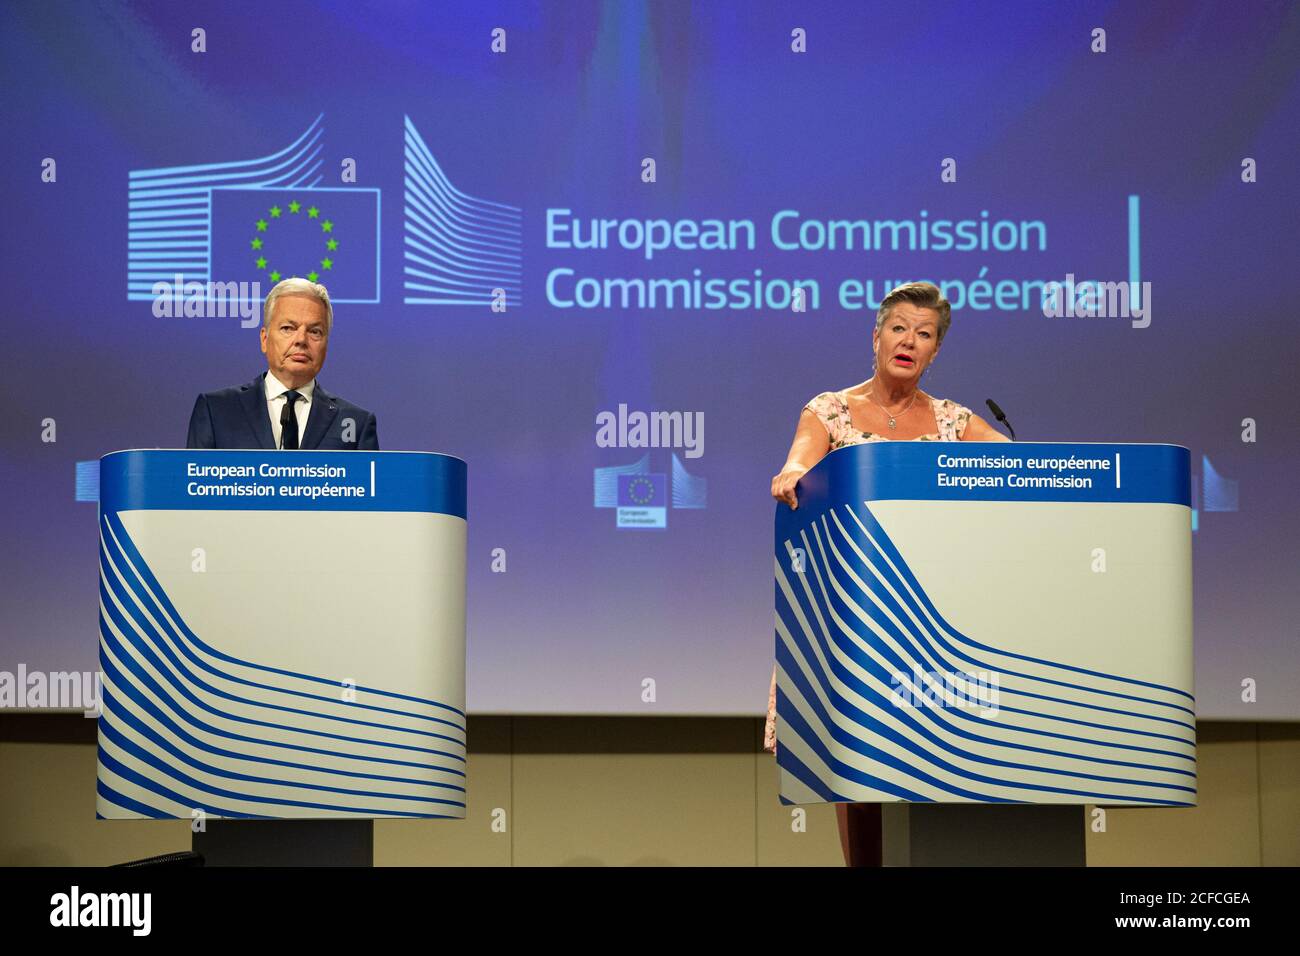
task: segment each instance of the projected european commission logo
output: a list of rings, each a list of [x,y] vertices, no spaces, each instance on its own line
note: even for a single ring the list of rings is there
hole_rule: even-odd
[[[213,190],[213,274],[237,281],[259,281],[266,290],[282,279],[297,275],[327,285],[332,300],[340,302],[379,303],[379,190],[350,189],[243,189],[221,188]]]
[[[163,315],[209,314],[191,306],[216,299],[244,300],[261,298],[280,279],[296,276],[324,283],[338,303],[378,303],[380,299],[380,189],[322,187],[323,114],[285,149],[251,160],[130,171],[129,176],[128,217],[128,301],[158,301],[162,287],[177,301]]]
[[[445,174],[408,116],[404,126],[405,193],[404,212],[404,305],[487,305],[495,308],[514,307],[522,303],[522,208],[507,203],[471,196],[458,189]]]
[[[677,450],[671,452],[671,473],[651,472],[649,451],[634,463],[594,468],[594,507],[615,509],[615,526],[620,529],[667,529],[669,509],[699,510],[707,507],[707,480],[687,471]],[[617,411],[602,411],[596,417],[596,445],[602,448],[679,448],[687,459],[695,459],[703,456],[703,412],[629,411],[627,404],[620,404]]]

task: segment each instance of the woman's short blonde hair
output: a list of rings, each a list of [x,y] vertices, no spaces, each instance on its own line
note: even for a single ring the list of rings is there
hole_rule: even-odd
[[[877,315],[876,330],[879,331],[893,306],[904,301],[909,302],[919,307],[933,309],[938,313],[937,344],[942,342],[951,324],[951,307],[937,286],[928,282],[911,282],[899,286],[888,293],[881,302]]]

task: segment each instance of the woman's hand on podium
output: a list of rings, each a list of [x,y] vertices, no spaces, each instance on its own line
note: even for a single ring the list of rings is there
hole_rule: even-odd
[[[785,464],[782,469],[772,480],[772,496],[778,501],[783,501],[793,510],[797,509],[796,485],[800,478],[829,452],[829,436],[825,427],[810,408],[805,407],[801,412],[795,435]]]
[[[792,510],[796,510],[798,506],[797,498],[795,489],[798,481],[810,468],[799,463],[791,463],[786,465],[780,473],[773,477],[771,495],[778,501],[784,501]]]

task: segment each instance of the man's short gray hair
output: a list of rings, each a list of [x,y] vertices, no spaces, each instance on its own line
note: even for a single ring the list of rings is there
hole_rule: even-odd
[[[326,316],[327,335],[332,332],[333,312],[328,292],[325,286],[300,277],[290,277],[277,283],[268,294],[264,303],[263,320],[263,328],[267,328],[276,301],[283,295],[307,295],[315,298],[324,305]]]

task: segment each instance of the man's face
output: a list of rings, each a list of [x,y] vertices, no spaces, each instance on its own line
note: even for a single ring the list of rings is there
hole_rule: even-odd
[[[325,304],[310,295],[283,295],[275,301],[270,319],[261,329],[261,350],[266,356],[270,372],[289,388],[298,388],[316,377],[324,363],[328,344]]]

